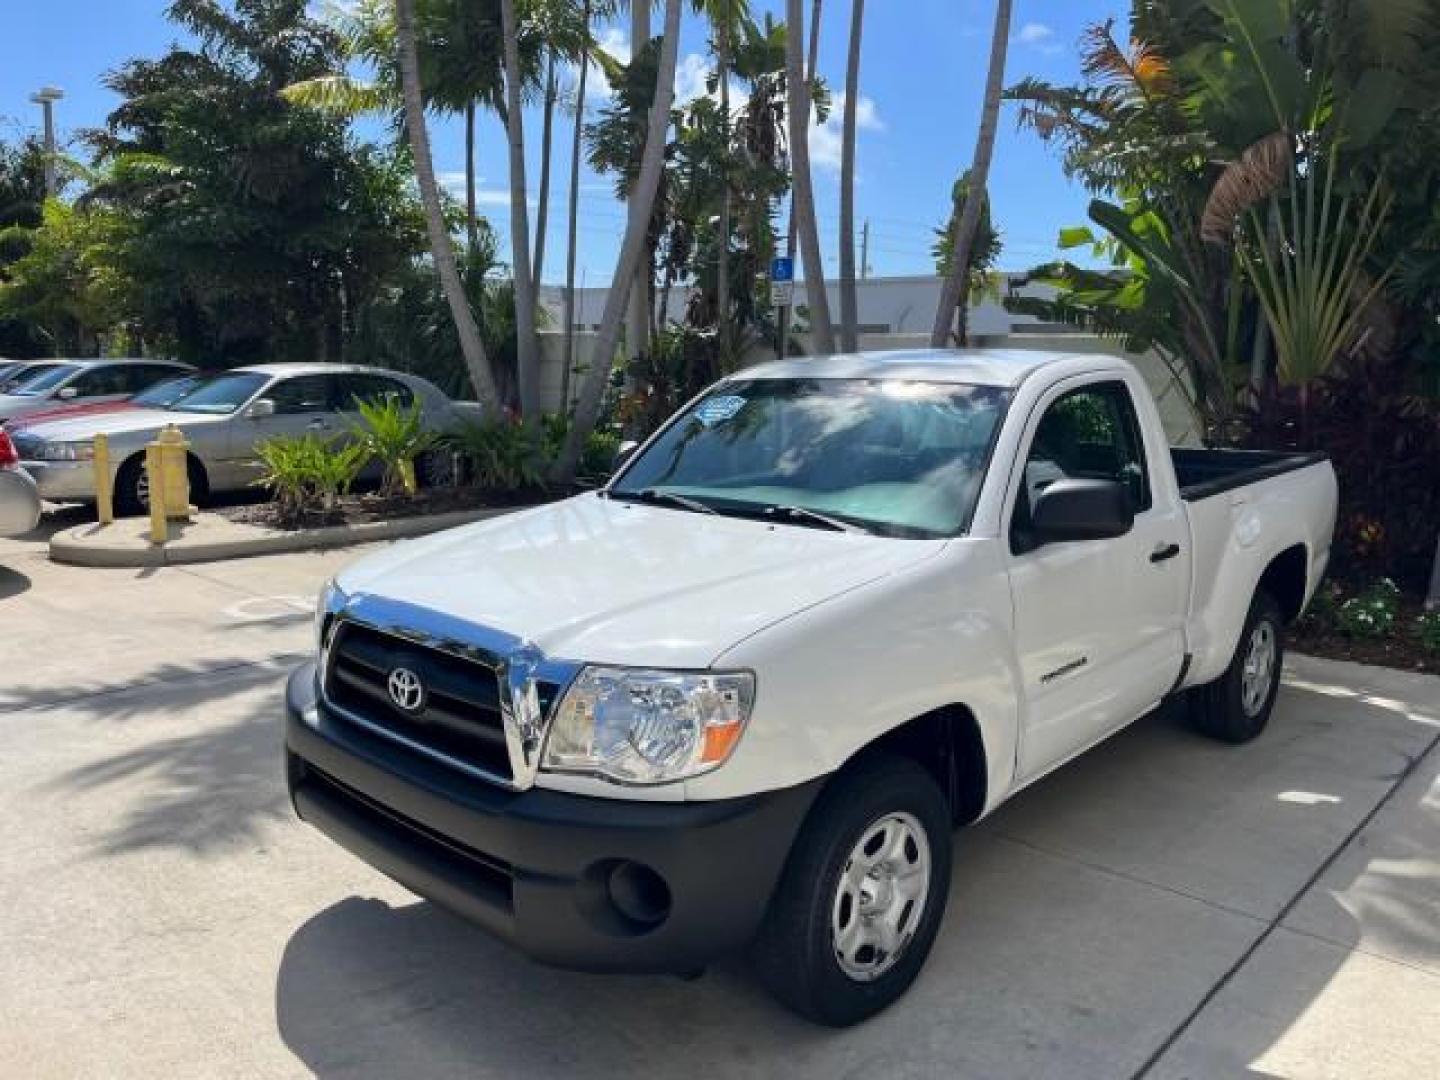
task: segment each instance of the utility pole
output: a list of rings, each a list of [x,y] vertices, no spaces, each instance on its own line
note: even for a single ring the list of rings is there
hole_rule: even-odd
[[[860,277],[863,281],[869,277],[869,264],[868,255],[870,232],[870,222],[868,218],[863,222],[860,270]]]
[[[41,105],[43,113],[44,145],[45,156],[44,165],[44,180],[47,197],[53,197],[57,190],[57,180],[55,160],[57,152],[53,114],[54,103],[64,97],[63,90],[53,86],[45,86],[30,96],[30,102]]]

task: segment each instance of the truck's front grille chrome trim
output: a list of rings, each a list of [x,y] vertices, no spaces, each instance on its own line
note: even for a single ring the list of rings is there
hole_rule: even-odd
[[[581,668],[577,663],[547,659],[538,649],[516,637],[401,602],[360,594],[347,598],[328,623],[321,652],[320,693],[325,707],[352,724],[464,773],[516,791],[531,788],[538,770],[549,710]],[[347,623],[389,637],[404,644],[430,650],[486,668],[498,682],[501,726],[511,775],[505,776],[368,718],[334,700],[331,690],[337,655],[334,643]]]

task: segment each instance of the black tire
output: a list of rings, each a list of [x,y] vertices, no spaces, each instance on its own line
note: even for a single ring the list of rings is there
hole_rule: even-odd
[[[1245,743],[1257,737],[1267,726],[1278,693],[1284,654],[1284,617],[1276,600],[1266,592],[1258,590],[1253,599],[1236,649],[1225,672],[1215,682],[1196,688],[1192,695],[1192,720],[1199,731],[1215,739],[1234,744]],[[1256,680],[1254,662],[1258,656],[1263,662],[1266,651],[1262,643],[1267,633],[1271,644],[1263,696]]]
[[[146,515],[149,511],[148,494],[143,480],[145,476],[143,455],[137,454],[123,463],[116,476],[114,494],[114,507],[116,515],[121,517]],[[209,492],[208,477],[202,464],[192,455],[186,458],[191,502],[198,506],[208,501]]]
[[[113,495],[114,509],[117,516],[121,517],[138,516],[148,513],[148,500],[144,494],[143,481],[144,475],[143,456],[138,454],[123,462],[116,476]]]
[[[952,854],[952,824],[948,804],[930,774],[910,759],[890,755],[874,755],[837,775],[816,802],[799,834],[753,950],[754,965],[763,983],[777,999],[808,1019],[832,1027],[850,1026],[879,1012],[899,998],[913,982],[929,954],[944,913],[949,889]],[[929,850],[929,872],[918,914],[902,908],[897,921],[909,934],[886,968],[877,969],[871,981],[861,981],[843,969],[832,924],[852,901],[841,895],[842,880],[855,847],[887,819],[919,823]],[[871,959],[886,958],[885,952],[871,948]],[[915,847],[907,839],[901,863]],[[849,911],[849,918],[864,920],[858,908]]]

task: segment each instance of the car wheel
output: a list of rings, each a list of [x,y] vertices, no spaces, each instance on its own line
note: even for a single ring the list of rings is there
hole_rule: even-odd
[[[458,483],[456,454],[447,448],[441,447],[426,452],[417,461],[416,468],[418,485],[424,489],[452,487]]]
[[[1252,740],[1266,728],[1278,693],[1284,652],[1283,635],[1284,619],[1278,604],[1267,592],[1256,591],[1241,636],[1229,665],[1218,680],[1196,689],[1192,696],[1192,715],[1197,729],[1214,738],[1236,744]]]
[[[951,820],[948,805],[930,774],[910,759],[878,754],[841,773],[818,799],[802,829],[753,950],[754,964],[763,982],[781,1002],[817,1023],[838,1027],[852,1025],[883,1010],[906,991],[927,959],[947,902],[951,863]]]
[[[149,503],[149,480],[147,471],[144,467],[143,457],[137,454],[123,463],[116,475],[113,494],[114,508],[117,516],[136,516],[148,513]]]

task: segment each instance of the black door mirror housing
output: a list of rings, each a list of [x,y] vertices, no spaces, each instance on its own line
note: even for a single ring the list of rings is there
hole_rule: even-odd
[[[1066,479],[1056,481],[1045,488],[1038,498],[1032,512],[1031,531],[1037,544],[1116,538],[1127,534],[1134,525],[1134,511],[1130,492],[1124,484],[1110,480]]]

